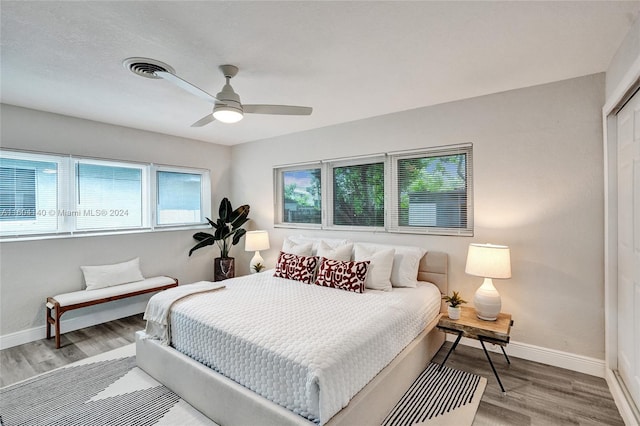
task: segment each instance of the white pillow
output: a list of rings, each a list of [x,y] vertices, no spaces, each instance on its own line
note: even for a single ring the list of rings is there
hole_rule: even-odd
[[[391,275],[391,282],[394,287],[417,287],[417,275],[421,259],[427,251],[421,247],[403,246],[395,246],[395,251],[394,266]]]
[[[306,256],[312,256],[312,242],[306,243],[299,243],[295,242],[290,239],[285,239],[283,243],[282,250],[283,252],[297,255]]]
[[[317,256],[322,257],[333,260],[344,261],[350,261],[353,249],[353,243],[345,244],[337,247],[333,247],[324,241],[320,241],[317,251]]]
[[[427,251],[423,248],[414,246],[402,246],[378,244],[364,244],[369,248],[374,248],[378,250],[391,248],[395,248],[395,254],[391,276],[391,282],[393,287],[417,287],[417,275],[420,261]]]
[[[132,282],[141,281],[145,279],[140,270],[138,257],[129,261],[116,264],[93,266],[81,266],[82,271],[85,279],[86,286],[86,290],[91,290],[128,283]]]
[[[299,244],[312,243],[312,255],[316,255],[320,242],[324,242],[331,247],[334,248],[344,245],[350,242],[349,240],[345,239],[322,238],[318,237],[308,237],[299,235],[297,236],[289,236],[288,239],[294,243]]]
[[[392,291],[392,284],[390,280],[393,266],[395,250],[391,248],[379,250],[373,247],[366,247],[360,244],[355,244],[355,250],[354,261],[370,261],[369,270],[366,277],[365,286],[367,288],[378,290],[388,291]]]

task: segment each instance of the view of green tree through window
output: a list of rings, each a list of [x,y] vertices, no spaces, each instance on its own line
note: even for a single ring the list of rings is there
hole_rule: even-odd
[[[384,207],[384,163],[378,163],[342,166],[333,168],[333,225],[380,227],[384,227],[385,212]]]
[[[275,188],[275,226],[290,228],[310,228],[441,235],[473,236],[473,143],[464,143],[455,145],[435,146],[418,149],[311,162],[301,165],[279,166],[274,168]]]
[[[397,163],[397,176],[399,199],[398,217],[400,226],[431,227],[443,227],[462,228],[466,227],[467,217],[466,213],[467,203],[467,197],[466,154],[454,154],[456,155],[435,156],[401,159]]]
[[[321,224],[321,171],[318,167],[314,169],[310,169],[286,171],[282,172],[282,192],[284,196],[283,211],[283,222],[293,223],[314,224]]]

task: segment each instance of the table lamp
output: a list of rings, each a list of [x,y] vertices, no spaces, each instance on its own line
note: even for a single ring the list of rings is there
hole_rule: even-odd
[[[261,256],[259,251],[268,249],[270,248],[269,241],[268,232],[263,230],[259,230],[257,231],[250,231],[245,234],[245,251],[254,251],[255,253],[250,262],[249,268],[251,273],[255,273],[264,267],[264,260]]]
[[[474,297],[474,304],[476,311],[477,317],[483,320],[495,321],[501,309],[501,298],[492,281],[493,278],[500,279],[506,279],[511,277],[510,253],[510,249],[506,246],[487,244],[469,244],[465,273],[472,275],[484,277],[484,282],[477,290]]]

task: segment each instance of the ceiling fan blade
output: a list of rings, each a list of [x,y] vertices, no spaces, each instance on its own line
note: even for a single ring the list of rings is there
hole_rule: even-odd
[[[213,103],[220,102],[216,97],[210,94],[181,78],[169,72],[161,71],[156,71],[154,74],[174,84],[184,90],[208,102]]]
[[[190,127],[202,127],[214,121],[215,121],[215,119],[211,113],[210,113],[191,125]]]
[[[312,111],[311,107],[294,106],[280,105],[263,105],[256,104],[252,105],[243,105],[243,109],[244,113],[264,114],[285,115],[311,115]]]

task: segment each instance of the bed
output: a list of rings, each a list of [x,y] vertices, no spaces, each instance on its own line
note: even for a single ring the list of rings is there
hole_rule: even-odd
[[[221,425],[312,425],[380,424],[386,414],[428,363],[444,341],[444,335],[435,328],[442,305],[433,306],[433,295],[447,294],[447,254],[429,251],[419,262],[418,280],[433,284],[421,284],[415,289],[396,289],[388,293],[375,291],[357,294],[285,280],[273,284],[270,272],[227,280],[225,289],[188,298],[175,304],[171,314],[172,346],[165,346],[141,332],[136,335],[138,366],[171,389],[196,408]],[[315,305],[335,310],[329,315],[337,317],[348,306],[356,306],[348,326],[334,327],[333,331],[325,331],[313,320],[318,314]],[[384,335],[357,333],[359,315],[374,315],[371,320],[380,322],[374,312],[386,310],[385,318],[393,318]],[[430,293],[432,302],[419,319],[394,316],[399,307],[424,297]],[[255,320],[249,313],[258,312],[262,306],[268,306],[271,318]],[[202,325],[210,316],[219,323],[219,330],[212,332]],[[359,362],[367,365],[368,370],[351,378],[351,368]],[[319,339],[327,344],[314,347],[309,346]],[[231,307],[242,299],[242,310]],[[326,360],[327,366],[318,367],[318,360]],[[299,327],[289,326],[286,321],[295,321]],[[276,342],[274,347],[266,348],[271,339]],[[392,350],[390,340],[399,348]],[[270,286],[276,286],[275,294]],[[333,386],[341,380],[345,383]]]

